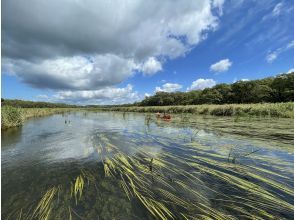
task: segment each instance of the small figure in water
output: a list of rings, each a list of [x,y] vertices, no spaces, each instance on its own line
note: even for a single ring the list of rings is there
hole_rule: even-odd
[[[156,114],[157,119],[158,118],[162,117],[161,116],[161,115],[158,111]]]
[[[170,120],[171,118],[171,117],[168,113],[167,115],[164,111],[164,114],[162,118],[166,120]]]
[[[67,124],[67,120],[65,120],[65,124]]]
[[[171,119],[171,115],[170,114],[166,114],[164,111],[163,116],[158,112],[156,114],[157,119],[158,118],[160,118],[166,120],[170,120]]]

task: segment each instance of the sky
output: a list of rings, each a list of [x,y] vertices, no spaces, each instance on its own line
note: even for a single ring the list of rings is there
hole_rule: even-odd
[[[290,0],[145,0],[115,0],[111,1],[83,0],[10,0],[2,1],[1,78],[1,97],[5,98],[82,104],[113,104],[132,103],[161,91],[169,92],[199,90],[212,87],[220,83],[231,83],[241,80],[259,79],[291,71],[294,67],[294,1]]]

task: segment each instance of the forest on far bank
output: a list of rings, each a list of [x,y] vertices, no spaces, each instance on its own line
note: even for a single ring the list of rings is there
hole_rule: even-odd
[[[98,105],[100,104],[82,106],[62,103],[41,102],[18,100],[14,100],[1,98],[1,106],[9,106],[25,108],[88,108],[102,107],[104,108],[113,107],[144,106],[159,106],[182,105],[216,104],[228,104],[263,103],[294,102],[294,72],[286,74],[281,74],[274,77],[270,77],[258,80],[242,81],[238,81],[232,84],[218,84],[211,88],[207,88],[203,90],[195,90],[184,92],[157,92],[155,95],[147,97],[142,101],[133,103],[118,105]]]
[[[232,84],[218,84],[211,88],[207,88],[203,90],[196,90],[185,92],[174,92],[170,93],[166,92],[157,92],[155,95],[147,97],[143,100],[134,104],[137,106],[157,106],[180,105],[189,105],[210,104],[255,103],[261,103],[265,102],[269,103],[284,102],[289,102],[294,101],[294,72],[286,74],[281,74],[274,77],[270,77],[258,80],[242,81],[238,81]]]

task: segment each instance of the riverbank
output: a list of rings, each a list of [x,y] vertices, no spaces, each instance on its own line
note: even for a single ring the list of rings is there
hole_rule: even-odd
[[[26,120],[30,118],[36,117],[40,117],[55,114],[63,113],[68,112],[74,110],[71,108],[19,108],[8,106],[3,106],[1,109],[1,129],[6,129],[12,127],[16,127],[21,126],[24,122]]]
[[[189,113],[203,115],[226,116],[260,116],[273,117],[294,118],[294,102],[288,102],[286,103],[270,103],[248,104],[236,104],[214,105],[196,105],[174,106],[141,106],[119,107],[115,107],[99,108],[100,110],[109,111],[134,112],[138,112],[153,113],[157,112],[176,113]]]
[[[294,102],[289,102],[287,103],[274,103],[252,104],[237,104],[215,105],[197,105],[175,106],[145,106],[115,107],[107,107],[83,108],[83,110],[116,111],[127,112],[157,113],[155,112],[178,113],[180,114],[185,113],[189,113],[201,115],[226,116],[250,116],[273,117],[290,118],[294,118]],[[1,129],[8,129],[6,128],[21,126],[27,118],[38,117],[67,112],[81,110],[78,108],[19,108],[8,106],[3,106],[1,110]]]

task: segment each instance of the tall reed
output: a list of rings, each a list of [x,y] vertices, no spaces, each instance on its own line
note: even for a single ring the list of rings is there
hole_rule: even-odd
[[[254,116],[275,117],[294,118],[294,102],[289,102],[287,103],[270,103],[248,104],[235,104],[213,105],[207,105],[209,104],[201,105],[193,105],[171,106],[138,106],[122,107],[118,107],[96,108],[105,111],[112,111],[135,112],[151,112],[155,113],[157,112],[180,113],[190,113],[204,115],[227,116]]]

